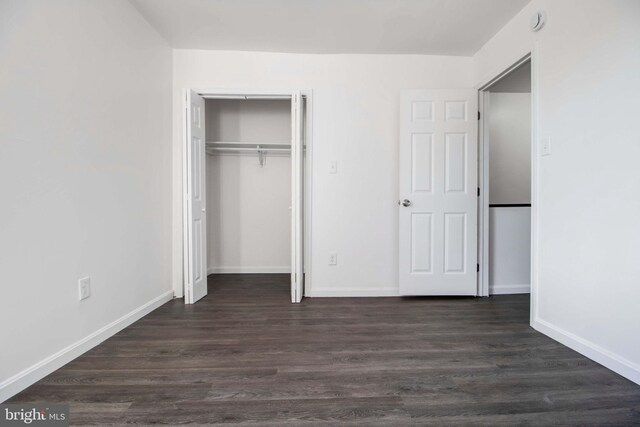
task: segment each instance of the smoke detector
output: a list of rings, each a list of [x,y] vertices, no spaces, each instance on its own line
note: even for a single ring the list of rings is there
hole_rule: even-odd
[[[531,17],[530,22],[530,27],[531,31],[536,32],[540,30],[544,25],[546,20],[546,16],[544,11],[538,11]]]

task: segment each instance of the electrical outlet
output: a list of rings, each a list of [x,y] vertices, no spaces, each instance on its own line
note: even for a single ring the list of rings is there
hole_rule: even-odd
[[[329,173],[332,174],[337,174],[337,162],[336,160],[332,160],[329,165]]]
[[[328,264],[331,265],[337,265],[337,253],[335,252],[331,252],[329,255],[329,260]]]
[[[91,295],[91,288],[90,277],[83,277],[85,278],[81,278],[78,282],[79,288],[79,300],[83,300],[89,298]]]

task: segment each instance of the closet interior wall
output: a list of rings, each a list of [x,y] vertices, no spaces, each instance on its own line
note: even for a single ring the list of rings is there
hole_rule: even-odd
[[[207,155],[206,165],[207,181],[207,239],[208,273],[290,273],[291,253],[291,220],[289,207],[291,203],[291,160],[289,152],[267,152],[261,167],[256,151],[231,151]],[[206,104],[206,142],[269,144],[291,144],[291,100],[269,100],[207,99]]]

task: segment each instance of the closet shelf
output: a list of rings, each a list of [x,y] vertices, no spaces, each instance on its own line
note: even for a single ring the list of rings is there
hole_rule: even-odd
[[[222,147],[229,147],[246,148],[244,147],[252,148],[258,145],[262,147],[277,148],[290,148],[291,144],[287,142],[278,143],[258,142],[241,142],[219,141],[206,141],[206,146],[211,148]]]
[[[275,152],[291,153],[291,144],[259,143],[251,143],[229,142],[207,141],[205,145],[206,151],[208,154],[212,154],[227,152],[255,152],[258,156],[259,163],[261,167],[264,166],[264,153]]]

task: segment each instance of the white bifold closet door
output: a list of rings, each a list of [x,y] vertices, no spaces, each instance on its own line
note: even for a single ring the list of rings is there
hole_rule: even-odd
[[[292,175],[291,228],[291,299],[293,303],[298,303],[302,300],[304,280],[303,241],[303,175],[304,153],[304,120],[303,101],[301,93],[298,91],[292,94],[291,104],[292,124],[291,159],[292,165],[291,169]]]
[[[184,229],[184,254],[183,258],[186,262],[184,267],[185,303],[192,304],[204,297],[207,293],[206,214],[206,207],[205,122],[205,100],[193,91],[187,91],[185,106],[185,122],[186,140],[183,166],[186,172],[185,187],[183,192],[185,196],[184,210],[186,231]]]
[[[403,92],[401,98],[399,237],[399,290],[401,295],[477,295],[477,91],[470,90],[412,90]]]

